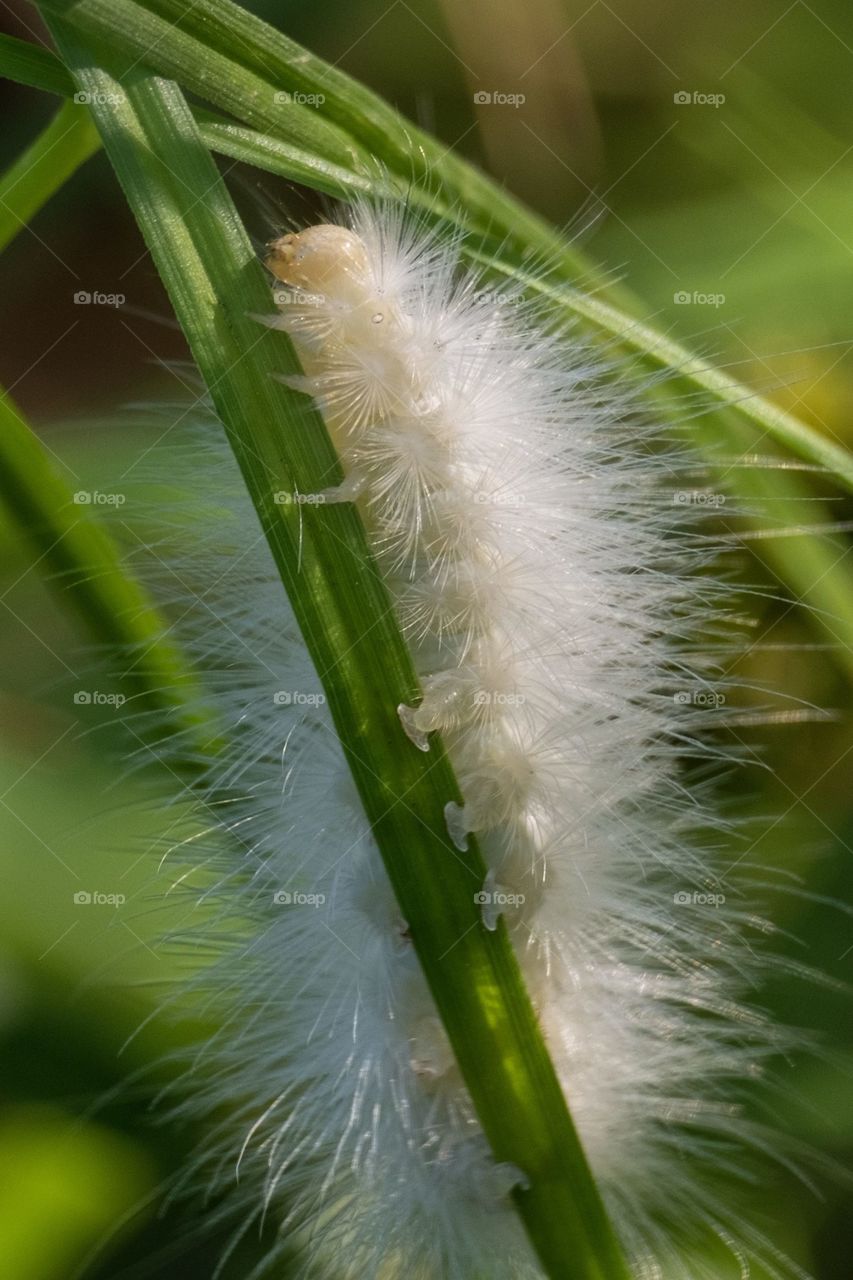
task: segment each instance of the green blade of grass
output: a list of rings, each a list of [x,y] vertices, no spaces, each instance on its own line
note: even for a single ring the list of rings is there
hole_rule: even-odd
[[[430,195],[434,206],[445,211],[455,207],[478,230],[497,229],[519,257],[532,245],[569,263],[574,276],[581,272],[581,261],[549,225],[432,137],[417,128],[371,91],[229,0],[199,0],[189,7],[180,0],[44,0],[43,9],[68,18],[79,29],[97,38],[107,38],[133,56],[268,136],[294,142],[293,114],[308,111],[342,142],[344,151],[325,148],[319,134],[317,155],[381,180],[380,167]],[[303,95],[316,103],[304,108],[295,101],[281,101],[288,95]]]
[[[75,90],[74,82],[68,71],[52,51],[39,45],[0,33],[0,75],[16,82],[66,97],[72,97]]]
[[[75,500],[65,480],[48,460],[43,447],[7,394],[0,390],[0,499],[36,553],[38,563],[54,576],[63,598],[71,604],[94,640],[127,660],[121,678],[135,709],[156,712],[156,724],[172,735],[179,735],[180,751],[193,766],[218,748],[219,742],[211,719],[198,710],[200,703],[196,681],[177,649],[166,637],[166,623],[138,582],[128,573],[109,534],[85,506]]]
[[[376,158],[402,181],[420,180],[419,197],[443,213],[454,206],[469,226],[500,240],[500,253],[490,261],[519,268],[534,249],[569,286],[580,278],[595,281],[595,270],[552,229],[482,174],[411,124],[372,92],[230,0],[199,0],[188,8],[183,0],[47,0],[45,8],[68,15],[84,30],[112,38],[140,58],[261,132],[250,161],[274,172],[287,172],[276,155],[275,138],[304,145],[293,134],[293,113],[310,111],[333,127],[339,146],[330,148],[319,134],[303,143],[320,160],[366,175],[374,188],[379,182]],[[552,287],[556,302],[565,311],[628,344],[652,364],[676,369],[721,405],[745,416],[803,459],[825,467],[847,489],[853,490],[852,454],[765,398],[752,392],[621,307],[571,288]],[[282,93],[312,95],[323,100],[314,109],[274,101]],[[251,144],[245,135],[241,141],[247,152]]]
[[[51,0],[50,8],[70,11],[78,24],[109,32],[175,78],[264,132],[251,150],[249,137],[232,137],[230,155],[239,144],[245,149],[239,159],[284,173],[272,139],[289,135],[288,114],[301,108],[274,104],[275,92],[305,93],[323,99],[319,111],[352,136],[344,167],[351,170],[353,161],[374,154],[403,178],[420,177],[446,194],[441,204],[456,201],[474,226],[506,237],[502,247],[513,257],[533,246],[557,262],[568,281],[593,274],[588,264],[544,223],[479,173],[405,120],[366,88],[228,0],[203,0],[187,9],[181,0],[150,0],[146,6],[126,0]],[[772,402],[756,394],[619,307],[572,289],[556,289],[558,304],[641,353],[651,364],[678,370],[722,404],[739,412],[807,461],[826,467],[846,488],[853,489],[853,456]],[[196,40],[160,56],[159,45],[170,25]],[[240,74],[257,78],[247,93],[231,85]],[[223,69],[223,60],[229,61],[227,91],[220,87],[215,75]],[[343,156],[321,149],[314,157],[339,164]],[[260,113],[255,101],[259,95],[265,107]]]
[[[315,151],[307,150],[241,125],[197,106],[192,110],[206,146],[220,154],[334,196],[342,197],[371,190],[371,182],[354,171],[318,157]],[[64,144],[51,165],[43,164],[31,179],[40,192],[40,198],[29,206],[34,213],[100,145],[100,137],[82,103],[75,114],[69,102],[67,111],[54,119],[40,138],[0,180],[11,189],[42,155],[46,156],[60,143]],[[0,76],[71,99],[76,87],[73,78],[57,56],[48,49],[0,34]],[[7,213],[8,229],[0,209],[0,249],[6,243],[23,224],[24,204],[16,215]],[[66,133],[63,128],[69,123],[75,126]]]
[[[332,196],[343,197],[372,190],[372,185],[368,179],[351,170],[319,157],[315,153],[226,120],[200,108],[195,108],[193,114],[198,124],[201,137],[207,147],[222,155],[299,183]]]
[[[294,394],[269,375],[297,367],[285,335],[260,327],[248,317],[270,307],[268,284],[179,88],[135,66],[114,79],[101,68],[111,62],[64,23],[50,19],[55,37],[81,88],[93,93],[92,109],[110,156],[226,429],[315,666],[380,852],[471,1096],[497,1160],[519,1166],[531,1185],[512,1194],[547,1274],[564,1280],[624,1280],[628,1274],[580,1145],[504,926],[492,934],[483,927],[475,898],[487,871],[474,839],[464,854],[454,849],[446,830],[443,807],[460,793],[440,743],[426,756],[410,745],[401,728],[395,707],[418,694],[412,663],[356,512],[350,505],[277,504],[276,491],[310,493],[340,479],[341,470],[322,422],[308,399]]]
[[[85,107],[66,101],[34,141],[0,177],[0,252],[25,227],[36,212],[100,146],[100,138]]]
[[[273,82],[217,48],[201,46],[194,31],[185,32],[180,25],[125,0],[112,0],[92,12],[75,0],[60,0],[55,4],[45,5],[44,10],[70,18],[79,29],[133,54],[126,65],[156,65],[155,70],[172,77],[233,116],[346,169],[366,164],[368,157],[351,136],[314,107],[292,99],[287,85]]]

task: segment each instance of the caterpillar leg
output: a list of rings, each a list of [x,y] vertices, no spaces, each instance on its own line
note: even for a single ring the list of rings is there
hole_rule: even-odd
[[[364,492],[368,483],[367,475],[356,470],[351,470],[339,485],[327,487],[314,496],[325,504],[334,504],[350,502],[355,502]]]
[[[459,851],[464,852],[468,850],[468,834],[473,831],[470,807],[466,804],[460,805],[452,801],[445,805],[444,814],[447,830],[453,844]]]
[[[433,731],[448,732],[458,728],[473,717],[476,712],[478,680],[476,673],[463,668],[444,670],[428,676],[424,681],[424,697],[417,708],[400,703],[398,712],[404,731],[417,748],[425,752],[429,749],[428,734]]]

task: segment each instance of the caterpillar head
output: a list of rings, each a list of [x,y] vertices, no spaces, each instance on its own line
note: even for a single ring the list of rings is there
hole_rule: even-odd
[[[353,292],[363,293],[369,272],[367,252],[364,243],[356,234],[344,227],[330,224],[318,224],[301,232],[286,234],[268,244],[265,264],[274,276],[287,285],[319,294],[327,293],[341,297]]]

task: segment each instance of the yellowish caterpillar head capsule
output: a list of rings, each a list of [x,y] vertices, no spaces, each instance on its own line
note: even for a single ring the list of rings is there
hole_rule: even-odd
[[[301,232],[287,234],[269,243],[265,265],[277,279],[292,287],[318,293],[346,294],[354,287],[360,292],[364,291],[369,269],[367,251],[361,239],[345,227],[329,224],[318,224]]]

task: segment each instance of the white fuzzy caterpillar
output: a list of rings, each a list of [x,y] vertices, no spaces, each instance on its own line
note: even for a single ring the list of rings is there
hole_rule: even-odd
[[[702,626],[713,628],[710,586],[699,587],[688,570],[708,552],[694,535],[672,536],[672,458],[646,447],[617,384],[572,336],[549,335],[515,294],[497,296],[459,268],[458,247],[419,229],[395,207],[362,205],[347,226],[322,225],[275,241],[267,264],[282,285],[276,324],[291,334],[305,373],[290,384],[317,399],[345,468],[343,486],[296,500],[356,500],[423,679],[423,701],[400,709],[400,750],[429,750],[429,734],[442,733],[460,780],[465,807],[448,806],[448,826],[457,843],[476,831],[491,871],[481,894],[485,926],[505,915],[575,1122],[638,1280],[719,1280],[726,1268],[713,1251],[703,1262],[699,1226],[731,1248],[733,1275],[742,1274],[761,1241],[713,1184],[719,1168],[732,1174],[745,1144],[765,1145],[737,1110],[738,1089],[782,1043],[776,1033],[739,1001],[754,972],[737,907],[684,910],[677,897],[714,892],[712,874],[694,832],[714,821],[684,790],[676,764],[684,743],[695,754],[696,699],[672,695],[705,688],[703,676],[685,674],[684,644]],[[240,1166],[238,1201],[247,1227],[261,1214],[276,1214],[284,1247],[300,1246],[310,1273],[346,1280],[533,1280],[542,1274],[506,1194],[515,1175],[491,1159],[407,936],[311,668],[236,470],[211,434],[198,467],[198,440],[192,441],[193,488],[220,508],[209,541],[177,568],[205,585],[216,580],[215,605],[197,616],[198,653],[234,738],[230,757],[209,779],[211,805],[228,790],[226,828],[245,846],[246,864],[235,869],[233,849],[210,848],[226,922],[223,957],[200,977],[226,1012],[203,1075],[193,1079],[185,1109],[203,1114],[226,1105],[229,1115],[199,1164],[224,1184]],[[783,1274],[765,1255],[762,1274]]]

